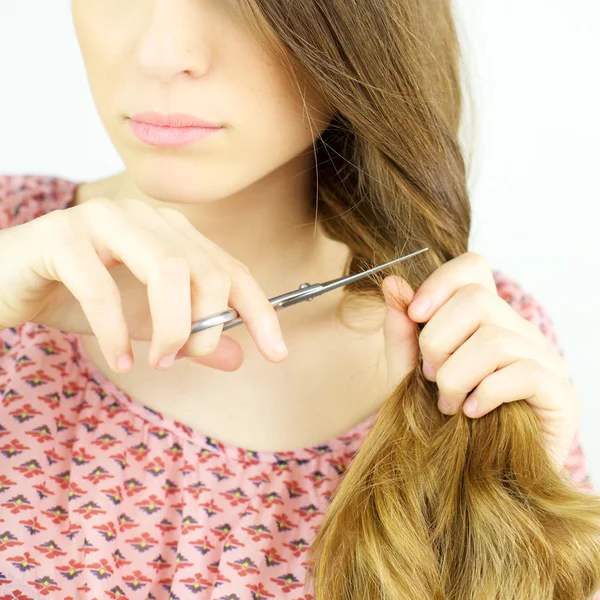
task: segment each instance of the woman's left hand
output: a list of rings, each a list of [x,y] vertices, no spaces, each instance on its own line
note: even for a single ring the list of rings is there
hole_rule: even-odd
[[[493,272],[483,257],[470,251],[444,264],[428,277],[415,293],[402,277],[390,276],[383,281],[384,295],[403,298],[409,306],[408,316],[392,307],[389,300],[384,326],[387,378],[389,385],[394,388],[408,372],[416,367],[420,347],[424,359],[423,370],[426,378],[437,383],[439,390],[438,408],[445,414],[453,415],[462,410],[468,417],[479,418],[506,402],[525,400],[531,405],[541,424],[551,456],[562,469],[581,418],[581,403],[576,391],[570,382],[568,368],[562,356],[548,348],[545,336],[539,328],[519,315],[497,292]],[[417,301],[428,301],[430,305],[417,312]],[[427,322],[420,335],[416,336],[417,322]]]

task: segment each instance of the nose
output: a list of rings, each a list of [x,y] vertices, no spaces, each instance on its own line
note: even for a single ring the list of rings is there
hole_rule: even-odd
[[[200,11],[198,5],[188,0],[148,0],[151,7],[148,25],[141,37],[137,49],[139,65],[145,75],[164,83],[182,74],[199,77],[209,69],[210,57],[206,37],[202,31],[207,31],[208,23],[199,15]]]

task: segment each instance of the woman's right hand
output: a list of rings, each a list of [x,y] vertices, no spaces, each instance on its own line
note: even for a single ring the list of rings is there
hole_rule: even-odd
[[[114,200],[95,198],[68,209],[56,210],[24,224],[0,231],[0,329],[33,322],[68,332],[95,336],[110,367],[119,372],[118,360],[125,355],[133,356],[130,339],[150,341],[149,364],[157,369],[159,360],[173,355],[192,357],[198,362],[221,370],[235,370],[239,365],[239,344],[222,333],[223,324],[190,335],[192,323],[211,314],[235,307],[262,355],[274,363],[284,359],[275,352],[272,343],[283,338],[275,310],[261,288],[245,266],[203,235],[178,211],[168,208],[154,208],[136,199]]]

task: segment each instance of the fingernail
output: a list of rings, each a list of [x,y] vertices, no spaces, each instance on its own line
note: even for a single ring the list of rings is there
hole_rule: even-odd
[[[433,379],[435,378],[435,371],[433,367],[428,362],[424,361],[423,362],[423,371],[424,375],[428,378]]]
[[[472,396],[464,403],[463,408],[463,412],[469,416],[476,416],[478,409],[478,402],[476,398]]]
[[[132,368],[133,364],[133,360],[130,354],[126,353],[119,358],[117,362],[117,367],[120,373],[124,373],[128,371]]]
[[[424,296],[420,296],[411,303],[410,307],[410,311],[416,316],[420,317],[425,315],[431,304],[430,299]]]
[[[270,323],[268,331],[269,339],[271,347],[274,353],[281,356],[287,356],[288,350],[286,346],[284,341],[283,336],[280,325],[278,321],[274,323]]]
[[[276,337],[272,341],[272,347],[275,353],[281,356],[288,356],[288,350],[285,344],[281,338]]]
[[[439,409],[443,414],[450,415],[451,413],[450,406],[444,401],[440,401],[439,404]]]
[[[174,354],[162,358],[158,363],[157,366],[162,369],[166,369],[172,366],[174,363],[176,355]]]
[[[438,407],[441,412],[448,415],[452,414],[452,408],[451,406],[442,395],[438,395]]]

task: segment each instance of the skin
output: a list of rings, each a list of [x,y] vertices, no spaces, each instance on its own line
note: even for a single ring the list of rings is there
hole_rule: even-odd
[[[229,3],[219,0],[188,2],[181,0],[72,0],[73,20],[94,101],[107,134],[122,158],[126,170],[113,176],[79,186],[74,204],[79,205],[99,196],[119,201],[134,197],[156,208],[165,206],[181,212],[195,228],[234,258],[244,263],[269,298],[296,288],[303,282],[325,281],[341,276],[349,250],[344,244],[328,239],[315,219],[313,142],[332,119],[320,97],[304,81],[293,82],[284,66],[267,54],[242,26]],[[363,334],[343,328],[333,315],[344,291],[340,288],[317,299],[277,312],[289,355],[284,361],[273,365],[260,356],[244,325],[225,332],[243,349],[244,366],[228,374],[183,358],[166,370],[158,370],[139,358],[149,355],[150,342],[132,341],[135,365],[128,373],[117,373],[108,366],[94,336],[82,335],[82,347],[93,364],[109,379],[141,403],[229,443],[258,450],[282,450],[319,443],[345,431],[374,411],[382,401],[383,345],[380,322]],[[186,113],[227,127],[222,135],[179,148],[158,148],[143,144],[130,131],[127,116],[149,110],[161,113]],[[137,296],[139,283],[125,280],[129,272],[117,267],[120,287]],[[194,335],[181,355],[193,356]]]

